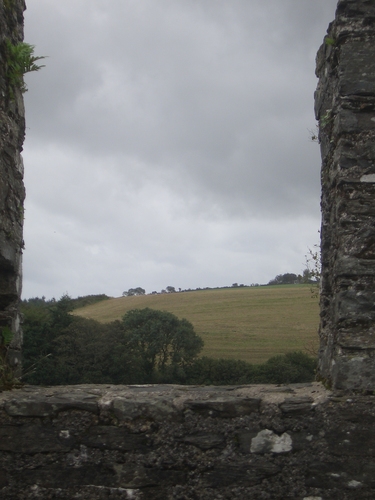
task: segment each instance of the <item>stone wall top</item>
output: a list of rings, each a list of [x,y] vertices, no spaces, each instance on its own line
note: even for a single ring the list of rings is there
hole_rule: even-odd
[[[362,396],[339,392],[332,393],[317,383],[308,384],[218,387],[162,385],[128,386],[86,385],[41,388],[29,386],[0,394],[0,496],[2,500],[70,499],[93,500],[216,500],[220,499],[307,500],[357,500],[374,498],[375,484],[375,396]]]
[[[102,411],[111,411],[120,419],[132,419],[151,417],[157,419],[163,419],[185,410],[193,408],[203,414],[227,417],[234,417],[248,414],[258,409],[261,404],[288,404],[313,406],[326,401],[331,393],[319,383],[306,383],[308,384],[232,386],[202,386],[156,385],[125,386],[119,385],[93,385],[57,386],[49,387],[29,386],[0,393],[0,408],[11,416],[36,417],[51,417],[62,411],[74,409],[87,411],[98,414]]]

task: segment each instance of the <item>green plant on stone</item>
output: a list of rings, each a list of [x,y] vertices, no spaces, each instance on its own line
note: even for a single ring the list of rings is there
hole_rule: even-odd
[[[44,56],[34,56],[34,46],[24,42],[13,45],[10,41],[6,41],[7,55],[6,66],[7,64],[7,78],[11,97],[14,97],[13,89],[18,88],[23,93],[27,91],[27,87],[23,79],[25,73],[38,71],[45,65],[39,65],[35,62],[45,58]]]
[[[320,284],[322,275],[321,264],[321,259],[320,246],[316,244],[314,249],[308,248],[308,254],[305,256],[306,260],[306,276],[308,281],[311,285],[311,290],[310,288],[312,298],[319,298],[320,292]]]
[[[319,128],[317,124],[314,129],[307,129],[309,133],[309,137],[312,142],[320,143],[319,134]]]
[[[4,5],[5,9],[9,10],[14,7],[14,2],[15,4],[14,0],[4,0]]]
[[[13,338],[13,333],[9,327],[3,327],[1,331],[0,338],[0,346],[8,346],[11,342]]]
[[[24,207],[22,203],[20,203],[17,208],[18,208],[19,215],[22,222],[24,219]]]
[[[333,119],[332,113],[332,109],[327,109],[326,113],[320,118],[319,125],[321,129],[325,128]]]
[[[335,39],[330,37],[326,37],[324,41],[326,45],[333,46],[337,45],[336,44],[336,40]]]
[[[10,328],[6,326],[0,330],[0,389],[10,389],[17,385],[17,381],[18,382],[14,376],[13,370],[9,363],[8,356],[8,349],[11,342],[13,338],[13,333]]]

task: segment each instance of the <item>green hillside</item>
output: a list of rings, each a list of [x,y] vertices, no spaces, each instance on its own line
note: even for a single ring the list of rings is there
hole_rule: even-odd
[[[107,300],[75,310],[73,314],[103,322],[109,322],[121,318],[130,309],[148,307],[168,311],[191,322],[206,344],[201,355],[217,358],[241,359],[253,363],[262,363],[272,356],[290,351],[301,350],[309,352],[317,348],[317,332],[319,320],[318,300],[311,298],[310,285],[279,285],[262,287],[244,287],[171,293],[167,294],[123,297]]]

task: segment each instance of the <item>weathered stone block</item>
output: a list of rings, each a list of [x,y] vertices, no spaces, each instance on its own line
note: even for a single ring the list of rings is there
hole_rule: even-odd
[[[342,180],[336,195],[337,198],[336,213],[337,220],[353,215],[356,216],[357,227],[366,224],[371,224],[371,220],[367,219],[371,217],[372,219],[375,215],[375,209],[373,201],[375,196],[375,183],[360,181],[364,174],[359,171],[359,167],[355,167],[356,172],[353,172],[357,179],[348,179]],[[350,175],[354,175],[352,171]]]
[[[311,397],[303,397],[297,398],[287,398],[281,405],[280,403],[280,408],[284,414],[299,414],[308,412],[312,410],[312,405],[313,401]]]
[[[343,481],[348,481],[348,476],[342,465],[336,462],[325,462],[321,461],[323,462],[312,463],[309,468],[306,474],[306,485],[312,487],[322,489],[331,489],[336,488],[341,486]]]
[[[348,256],[339,256],[334,264],[333,269],[334,274],[338,277],[345,276],[350,277],[354,279],[358,277],[367,276],[371,277],[375,276],[375,270],[374,261],[366,259],[359,259],[354,257]]]
[[[331,452],[336,455],[343,456],[358,456],[375,457],[375,435],[372,428],[362,429],[351,428],[343,431],[341,429],[337,429],[326,434],[326,438]]]
[[[358,258],[369,259],[373,259],[375,262],[375,228],[372,224],[364,225],[359,230],[354,222],[353,224],[348,223],[345,228],[342,234],[341,239],[343,247],[345,247],[347,254]]]
[[[69,435],[62,433],[58,430],[46,427],[35,425],[25,425],[21,426],[0,426],[0,450],[5,451],[19,453],[31,454],[49,452],[55,452],[68,451],[74,445],[74,439]]]
[[[350,350],[341,349],[337,354],[334,353],[331,369],[332,384],[335,388],[340,389],[352,390],[357,391],[361,390],[374,391],[375,385],[375,358],[370,351],[369,355],[366,351]]]
[[[372,0],[361,0],[360,2],[357,0],[339,0],[337,8],[337,16],[338,22],[342,19],[357,19],[362,20],[366,26],[365,19],[374,19],[375,23],[375,7]]]
[[[114,466],[118,479],[118,484],[124,488],[143,488],[164,485],[162,486],[179,484],[182,485],[186,483],[187,477],[186,472],[172,469],[163,469],[155,467],[149,467],[147,468],[141,465],[135,465],[119,464]]]
[[[33,392],[32,395],[28,395],[24,398],[16,398],[8,402],[5,406],[5,411],[12,416],[19,416],[32,417],[37,416],[41,417],[52,416],[59,412],[71,409],[86,411],[94,413],[98,413],[98,396],[83,393],[79,393],[75,398],[68,394],[64,395],[62,394],[58,397],[43,397]]]
[[[150,449],[151,445],[151,440],[143,434],[132,434],[127,429],[122,427],[102,426],[95,426],[90,428],[88,432],[81,441],[81,443],[88,447],[103,449],[126,451],[131,451],[136,450],[139,452],[144,452]]]
[[[353,323],[357,322],[362,324],[365,323],[370,325],[375,323],[375,291],[367,290],[345,290],[337,293],[335,297],[334,304],[335,308],[334,317],[335,322],[338,323],[349,320]]]
[[[117,398],[111,404],[111,409],[116,417],[120,420],[126,420],[149,419],[156,421],[161,421],[176,414],[176,410],[170,403],[163,400],[152,401],[145,399],[134,400]]]
[[[202,480],[205,486],[211,488],[221,488],[232,485],[249,487],[260,483],[268,477],[275,475],[280,471],[279,467],[271,462],[264,461],[259,462],[245,463],[236,465],[218,466],[203,474]]]
[[[193,434],[185,436],[176,440],[178,442],[186,444],[195,446],[202,450],[208,450],[214,448],[219,448],[225,445],[225,436],[221,434],[203,433],[196,433],[198,434]]]
[[[364,131],[374,130],[375,128],[374,112],[365,113],[361,113],[346,109],[344,109],[339,113],[337,114],[334,120],[334,134],[338,136],[342,134],[347,134],[360,133]]]
[[[8,483],[7,474],[5,470],[1,469],[0,470],[0,488],[2,488],[8,485]]]
[[[50,466],[42,469],[38,468],[30,470],[23,471],[22,476],[18,473],[18,480],[24,484],[29,485],[39,485],[43,487],[51,488],[55,491],[59,489],[65,489],[68,484],[70,488],[76,486],[89,485],[108,486],[117,485],[115,469],[107,467],[103,464],[97,465],[86,465],[78,467],[71,467],[63,468],[56,466]]]
[[[338,91],[341,96],[375,96],[375,47],[371,40],[360,41],[349,41],[340,48],[340,59],[338,75],[338,80],[339,86]]]
[[[228,398],[224,400],[190,401],[186,403],[186,407],[197,413],[207,416],[225,418],[230,418],[248,415],[259,410],[260,399],[250,399]]]
[[[360,325],[359,326],[357,322],[355,326],[347,330],[343,329],[339,329],[337,333],[337,342],[339,346],[348,349],[355,349],[359,350],[374,349],[375,351],[375,330],[373,326]]]

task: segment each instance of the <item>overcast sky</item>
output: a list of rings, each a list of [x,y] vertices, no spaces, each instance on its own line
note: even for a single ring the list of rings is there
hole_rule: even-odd
[[[320,147],[310,140],[309,129],[314,129],[313,94],[316,87],[315,56],[335,11],[337,0],[28,0],[25,15],[25,41],[36,46],[35,55],[47,55],[45,69],[25,76],[29,90],[25,95],[27,127],[24,154],[27,197],[25,207],[24,297],[98,294],[120,296],[124,290],[140,286],[149,292],[170,286],[185,288],[225,286],[234,283],[266,283],[279,273],[302,273],[308,248],[319,242],[320,210]]]

